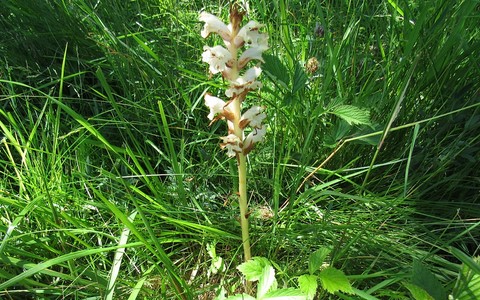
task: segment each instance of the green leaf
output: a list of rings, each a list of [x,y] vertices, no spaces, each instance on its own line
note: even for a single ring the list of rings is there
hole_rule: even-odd
[[[414,284],[408,283],[404,283],[404,285],[410,292],[415,300],[434,300],[434,298],[426,291],[422,288]]]
[[[306,297],[307,300],[313,300],[315,295],[317,291],[318,285],[317,280],[317,276],[313,275],[303,275],[298,278],[300,290],[304,293],[305,293]]]
[[[463,300],[480,299],[480,274],[478,273],[469,266],[472,264],[476,264],[478,267],[478,262],[480,259],[478,258],[473,259],[469,258],[472,261],[468,264],[464,264],[458,278],[452,293],[453,299],[459,300]]]
[[[271,266],[270,262],[266,258],[260,257],[253,257],[252,259],[248,261],[243,263],[236,268],[245,276],[247,280],[252,281],[257,281],[262,275],[265,267],[267,266]]]
[[[289,73],[287,68],[281,61],[277,56],[265,54],[263,56],[265,63],[261,65],[263,70],[267,75],[276,85],[280,86],[286,90],[287,90],[290,82]]]
[[[463,252],[454,247],[450,247],[449,249],[452,254],[457,258],[464,264],[468,266],[471,270],[480,275],[480,265],[478,262],[478,258],[475,260],[468,256]]]
[[[431,272],[422,264],[419,261],[415,260],[413,264],[413,271],[411,283],[420,287],[426,291],[435,299],[447,299],[447,295],[445,290],[441,283],[435,276],[432,272]]]
[[[208,243],[206,247],[207,252],[208,254],[212,259],[216,257],[216,243]]]
[[[257,299],[260,299],[271,290],[276,290],[277,285],[276,287],[275,271],[273,267],[269,265],[268,265],[264,267],[262,274],[259,279],[259,282],[257,288]]]
[[[302,67],[300,63],[297,63],[295,66],[293,81],[293,84],[291,93],[294,94],[300,90],[300,89],[304,88],[308,78]]]
[[[239,294],[237,295],[231,296],[226,299],[227,300],[255,300],[257,299],[247,294]]]
[[[330,254],[331,250],[327,248],[323,247],[310,254],[309,259],[308,265],[309,269],[309,273],[312,275],[317,271],[319,270],[325,260],[326,257]]]
[[[213,299],[216,300],[225,300],[228,298],[225,296],[226,292],[225,288],[222,286],[217,292],[217,294],[215,298]]]
[[[323,288],[330,293],[334,293],[339,291],[347,293],[353,293],[352,288],[348,279],[342,271],[332,267],[328,267],[320,272],[318,277],[320,280]]]
[[[291,288],[287,288],[285,289],[281,289],[269,292],[262,297],[257,299],[266,300],[306,300],[307,298],[301,290]]]
[[[349,105],[340,105],[333,108],[331,112],[332,113],[341,118],[351,125],[354,124],[370,124],[370,112],[366,109],[359,108],[355,106]]]
[[[216,274],[219,272],[223,272],[224,268],[224,264],[223,259],[224,258],[216,256],[218,257],[213,258],[210,266],[209,270],[212,274]]]
[[[211,274],[217,274],[218,272],[222,272],[224,269],[224,265],[223,258],[219,256],[216,255],[216,251],[215,246],[216,248],[216,243],[210,243],[212,244],[207,244],[206,248],[209,255],[212,259],[211,264],[209,268],[209,272],[208,276]]]

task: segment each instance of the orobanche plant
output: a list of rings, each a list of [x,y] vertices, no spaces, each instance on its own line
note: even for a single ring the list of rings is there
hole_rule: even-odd
[[[240,218],[245,261],[251,260],[251,254],[247,214],[248,210],[247,197],[247,182],[246,157],[258,142],[262,141],[266,132],[266,126],[262,123],[266,116],[263,106],[253,106],[247,109],[244,102],[248,93],[261,88],[263,84],[256,79],[261,73],[260,63],[264,62],[261,55],[268,47],[268,35],[259,31],[264,26],[255,21],[250,21],[241,28],[244,13],[233,3],[230,8],[230,24],[227,25],[217,17],[206,12],[201,12],[199,19],[205,23],[201,34],[204,39],[213,34],[219,34],[225,45],[205,46],[201,61],[208,63],[210,73],[214,74],[221,73],[223,77],[229,84],[225,92],[227,102],[206,92],[205,97],[205,104],[211,109],[208,117],[212,123],[219,120],[226,120],[228,127],[228,134],[221,139],[220,147],[227,150],[227,156],[236,157],[238,165],[238,179]]]

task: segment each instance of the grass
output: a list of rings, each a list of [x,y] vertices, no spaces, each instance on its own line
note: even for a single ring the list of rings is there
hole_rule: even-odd
[[[200,1],[80,1],[69,2],[6,0],[0,16],[0,24],[5,33],[0,37],[0,127],[3,135],[0,160],[0,297],[6,299],[212,299],[220,284],[232,292],[243,288],[235,267],[243,260],[234,183],[236,165],[218,148],[218,138],[225,130],[220,123],[209,127],[202,96],[205,91],[219,92],[224,83],[218,78],[210,78],[200,59],[203,45],[197,13],[203,8],[226,19],[229,5],[224,0],[213,4]],[[315,2],[250,0],[249,17],[267,25],[270,46],[263,69],[264,89],[248,101],[267,105],[269,131],[266,140],[249,157],[252,254],[269,258],[276,264],[279,283],[295,286],[297,277],[307,272],[308,255],[323,246],[333,249],[328,262],[346,272],[355,288],[377,299],[410,299],[410,293],[403,283],[412,279],[413,260],[421,260],[450,292],[463,261],[451,246],[472,257],[478,256],[480,167],[479,158],[480,61],[479,6],[475,1],[356,1]],[[223,258],[224,268],[216,274],[209,272],[213,260],[206,246],[216,244],[216,255]],[[303,66],[312,57],[318,58],[317,70],[310,74]],[[319,298],[349,299],[347,295],[320,293]]]

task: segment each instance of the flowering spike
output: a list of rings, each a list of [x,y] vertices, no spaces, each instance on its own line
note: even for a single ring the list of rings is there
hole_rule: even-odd
[[[218,34],[224,41],[227,48],[219,45],[211,47],[203,46],[202,61],[209,64],[209,70],[211,74],[221,73],[224,78],[230,83],[224,94],[231,99],[226,102],[207,93],[205,97],[205,104],[210,110],[208,117],[212,123],[220,119],[226,119],[228,124],[228,136],[222,138],[221,149],[227,149],[227,156],[234,156],[239,153],[247,154],[253,148],[254,144],[260,141],[265,134],[266,128],[262,123],[265,118],[264,107],[254,106],[241,115],[241,105],[249,91],[256,90],[262,87],[262,83],[257,80],[262,71],[259,65],[263,61],[262,54],[268,47],[268,35],[259,31],[265,26],[255,21],[250,21],[240,28],[244,13],[240,11],[238,5],[232,4],[230,12],[230,24],[227,25],[217,17],[206,12],[201,12],[199,18],[205,24],[201,34],[205,39],[212,33]],[[242,71],[251,61],[257,61],[258,65]],[[244,129],[249,126],[254,130],[245,138]],[[239,48],[246,47],[238,58]]]
[[[244,27],[240,28],[244,14],[240,9],[239,5],[235,2],[230,7],[230,24],[226,25],[217,17],[205,12],[200,13],[199,19],[206,23],[201,33],[202,37],[206,38],[212,33],[218,34],[223,39],[227,49],[221,46],[205,47],[201,60],[209,64],[209,69],[212,74],[221,73],[224,79],[229,82],[229,87],[225,93],[230,100],[226,102],[207,93],[205,95],[205,104],[209,107],[210,111],[208,118],[213,122],[220,119],[226,119],[228,127],[228,135],[221,138],[220,148],[227,150],[228,157],[237,157],[238,169],[238,189],[241,227],[245,261],[251,258],[250,242],[247,216],[248,212],[246,155],[252,150],[255,144],[262,141],[266,133],[266,125],[261,124],[265,118],[264,107],[258,106],[253,106],[242,115],[241,108],[248,92],[263,87],[257,79],[261,73],[260,62],[264,62],[262,54],[268,47],[268,35],[259,31],[264,26],[255,21],[248,22]],[[241,71],[253,60],[258,61],[258,65],[243,72]],[[244,130],[248,126],[252,127],[251,131],[246,138]],[[239,57],[239,47],[247,46]]]

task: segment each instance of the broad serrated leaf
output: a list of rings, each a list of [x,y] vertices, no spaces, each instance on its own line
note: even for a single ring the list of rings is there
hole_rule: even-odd
[[[221,272],[225,269],[224,268],[223,258],[218,256],[214,258],[213,257],[209,270],[212,274],[218,274],[216,273]]]
[[[262,275],[265,266],[269,266],[271,265],[267,258],[260,257],[253,257],[252,259],[248,261],[243,263],[236,268],[245,276],[247,280],[252,281],[257,281]]]
[[[325,260],[326,257],[330,254],[331,250],[327,248],[323,247],[310,254],[308,264],[309,269],[309,273],[312,275],[317,271],[319,270]]]
[[[348,279],[342,271],[332,267],[328,267],[321,271],[318,277],[319,278],[323,288],[330,293],[334,293],[340,291],[346,293],[353,293],[352,288]]]
[[[286,90],[288,89],[290,82],[289,72],[287,68],[280,60],[277,56],[265,54],[263,56],[265,62],[262,66],[263,71],[276,85],[280,86]]]
[[[418,261],[414,261],[413,266],[413,271],[411,283],[420,287],[426,291],[435,299],[447,299],[447,294],[443,286],[433,273],[428,270],[425,266]]]
[[[239,294],[237,295],[231,296],[226,299],[227,300],[255,300],[257,299],[247,294]]]
[[[291,92],[293,95],[301,89],[304,88],[308,78],[303,68],[300,63],[296,63],[294,73],[293,80],[293,84]]]
[[[479,258],[474,259],[469,259],[472,261],[468,264],[464,264],[458,278],[452,293],[453,299],[459,300],[463,300],[480,299],[480,275],[470,268],[470,265],[474,264],[478,265]]]
[[[213,299],[216,300],[225,300],[227,299],[225,295],[226,295],[226,291],[224,287],[222,286],[217,292],[217,294],[215,298]]]
[[[307,299],[303,292],[301,290],[297,289],[289,288],[285,288],[287,289],[281,289],[269,292],[262,297],[257,299],[261,300],[305,300]]]
[[[215,249],[216,244],[214,243],[209,243],[208,245],[207,243],[206,249],[208,254],[211,258],[215,258],[216,256],[216,247]]]
[[[298,278],[298,280],[300,289],[304,294],[305,292],[306,298],[308,300],[313,300],[317,290],[318,286],[317,280],[317,276],[313,275],[303,275]]]
[[[351,125],[352,124],[370,124],[370,113],[368,110],[360,108],[355,106],[349,105],[340,105],[333,108],[331,112],[332,113],[341,118]]]
[[[410,292],[412,296],[415,300],[434,300],[434,298],[426,291],[422,288],[414,284],[408,283],[404,283],[404,285]]]
[[[266,265],[262,271],[262,275],[260,276],[257,288],[257,299],[260,299],[271,290],[275,290],[276,289],[275,278],[275,271],[273,267],[269,265]]]

